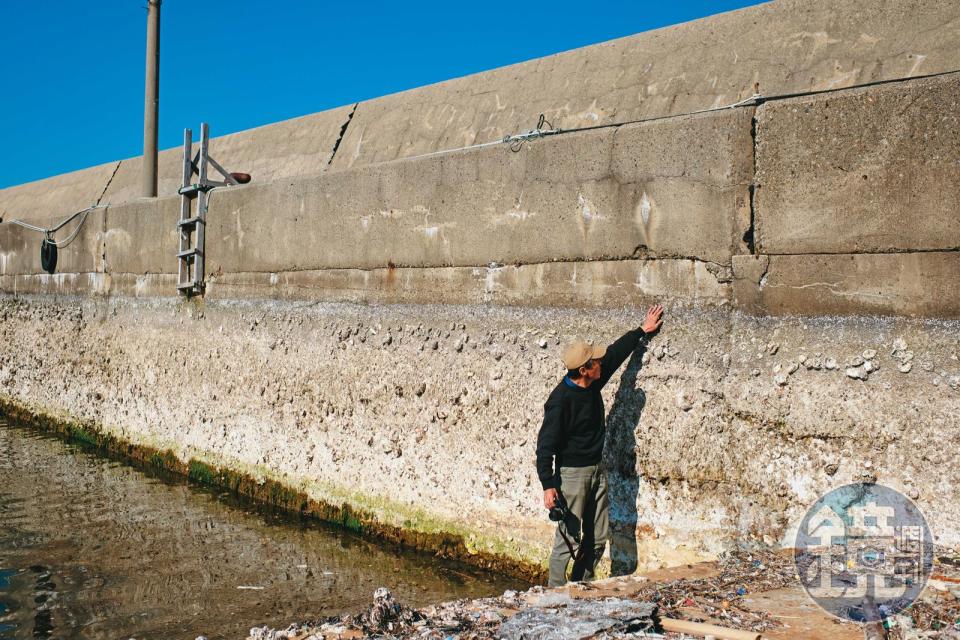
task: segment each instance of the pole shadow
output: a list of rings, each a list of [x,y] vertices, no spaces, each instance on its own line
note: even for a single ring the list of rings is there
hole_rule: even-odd
[[[638,520],[637,501],[639,482],[636,467],[636,430],[646,403],[646,395],[643,389],[637,387],[637,378],[642,365],[642,357],[647,348],[641,347],[632,354],[623,373],[607,421],[607,431],[604,449],[604,462],[608,472],[608,488],[610,515],[610,540],[611,576],[628,575],[633,574],[638,565],[638,551],[636,535]]]

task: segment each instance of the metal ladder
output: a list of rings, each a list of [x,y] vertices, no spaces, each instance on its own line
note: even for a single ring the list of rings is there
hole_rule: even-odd
[[[209,191],[216,187],[241,184],[209,155],[209,127],[207,123],[201,123],[200,134],[200,148],[195,156],[192,150],[192,129],[184,129],[182,185],[178,191],[181,197],[180,217],[177,224],[179,232],[178,269],[178,291],[188,296],[202,294],[205,286],[204,278],[205,268],[204,256],[206,215],[208,206]],[[208,165],[213,167],[224,179],[223,181],[208,180]],[[194,199],[197,199],[196,214],[192,212]],[[197,182],[192,182],[195,173],[198,177]]]

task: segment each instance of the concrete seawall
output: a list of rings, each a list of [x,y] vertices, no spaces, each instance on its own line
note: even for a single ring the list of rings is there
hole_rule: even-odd
[[[615,571],[715,555],[731,537],[783,542],[818,494],[845,482],[873,478],[915,496],[944,544],[960,544],[960,506],[955,499],[960,406],[960,201],[960,9],[947,2],[798,3],[784,0],[216,139],[211,153],[230,168],[254,173],[253,184],[212,192],[206,245],[208,288],[201,301],[175,297],[178,197],[133,200],[138,161],[124,161],[0,191],[0,308],[4,346],[0,355],[0,401],[42,415],[80,421],[117,438],[280,482],[324,503],[350,505],[399,530],[456,533],[469,551],[538,564],[549,536],[532,462],[542,402],[560,374],[559,344],[577,335],[610,341],[640,322],[644,306],[661,300],[669,320],[647,354],[638,354],[604,393],[610,418],[606,458],[612,474]],[[110,205],[91,213],[74,243],[62,250],[56,275],[40,272],[38,235],[8,223],[14,216],[43,226],[98,200]],[[532,127],[541,111],[558,128],[599,126],[529,141],[515,150],[503,145],[451,150]],[[163,193],[175,192],[179,159],[176,149],[161,157]],[[690,113],[742,100],[757,92],[765,96],[730,109]]]

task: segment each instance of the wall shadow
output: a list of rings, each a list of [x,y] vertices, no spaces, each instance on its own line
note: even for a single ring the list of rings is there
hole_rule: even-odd
[[[646,347],[640,347],[632,354],[621,377],[612,407],[607,418],[607,430],[604,451],[604,462],[608,472],[608,490],[610,513],[610,540],[611,576],[631,575],[638,567],[638,551],[636,535],[638,520],[637,501],[639,480],[636,469],[636,430],[646,403],[646,395],[643,389],[637,387],[636,382]]]

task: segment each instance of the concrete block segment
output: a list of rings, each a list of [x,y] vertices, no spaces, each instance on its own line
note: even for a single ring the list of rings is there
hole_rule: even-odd
[[[206,298],[210,300],[256,298],[399,304],[491,304],[525,306],[621,308],[627,306],[641,307],[665,300],[712,305],[724,305],[730,297],[730,285],[719,282],[701,261],[663,259],[659,260],[627,260],[574,263],[542,263],[522,266],[355,269],[332,269],[275,273],[228,273],[212,277],[208,282]]]
[[[103,270],[104,209],[98,209],[88,213],[86,219],[74,240],[64,248],[59,249],[56,269],[57,273],[84,274]],[[40,248],[44,235],[38,232],[5,222],[0,229],[0,275],[19,275],[43,273],[40,257]],[[62,221],[63,216],[34,219],[31,223],[48,229]],[[58,241],[65,241],[81,221],[79,218],[69,224],[55,236]]]
[[[63,174],[42,180],[31,182],[0,190],[0,218],[4,223],[16,218],[38,225],[40,220],[54,220],[58,222],[75,212],[95,204],[109,183],[118,166],[117,161],[81,170]]]
[[[758,247],[761,253],[844,253],[960,248],[960,95],[960,73],[935,78],[763,104],[757,115],[757,165],[756,218]]]
[[[104,237],[104,253],[106,257],[106,271],[112,274],[176,274],[178,267],[176,254],[179,249],[179,232],[176,224],[179,217],[180,198],[175,197],[144,199],[107,209],[107,230]]]
[[[0,275],[0,291],[16,296],[26,295],[90,297],[105,296],[118,293],[119,289],[116,287],[110,274],[96,272],[78,273],[58,273],[52,274]],[[123,290],[123,294],[132,296],[137,295],[135,286],[130,286]],[[175,290],[177,277],[173,275],[168,290]],[[159,290],[157,296],[164,295]]]
[[[575,263],[543,263],[518,266],[301,270],[275,273],[208,273],[205,300],[239,300],[266,299],[395,304],[466,304],[590,308],[645,307],[660,300],[682,305],[691,303],[705,307],[727,305],[731,296],[731,284],[719,281],[703,261],[659,259],[603,261]],[[178,298],[176,264],[167,251],[152,251],[138,264],[136,252],[125,253],[117,271],[80,275],[71,273],[0,275],[0,293],[29,294],[111,295],[119,297]],[[108,241],[118,244],[123,236],[114,235]]]
[[[228,170],[250,173],[254,183],[265,183],[284,178],[319,174],[325,171],[343,127],[353,110],[351,105],[215,138],[210,142],[210,154]],[[20,218],[29,221],[58,215],[62,217],[95,203],[102,193],[102,203],[114,205],[138,200],[140,196],[140,176],[142,156],[131,158],[0,190],[0,219]],[[182,163],[182,146],[161,151],[158,160],[158,196],[174,196],[181,185]],[[182,123],[194,130],[194,154],[199,147],[199,123]],[[211,179],[220,178],[211,168]],[[215,121],[210,124],[215,133]]]
[[[210,155],[228,170],[251,174],[254,183],[265,183],[284,178],[319,174],[325,171],[342,128],[349,118],[353,109],[351,105],[240,132],[213,138],[210,143]],[[142,157],[134,157],[123,162],[104,198],[104,202],[115,204],[137,200]],[[182,167],[182,147],[174,147],[159,154],[159,197],[175,195],[180,186]],[[195,154],[199,148],[199,123],[182,123],[193,130]],[[220,180],[219,175],[211,167],[209,171],[211,179]],[[217,122],[211,123],[211,132],[216,133]]]
[[[746,109],[557,136],[525,144],[516,154],[505,145],[383,164],[311,178],[216,191],[212,194],[207,239],[210,272],[270,272],[330,268],[381,268],[389,266],[468,266],[660,256],[693,258],[728,264],[742,234],[736,222],[748,208],[749,177],[752,164],[751,113]]]
[[[626,206],[633,205],[635,221],[643,230],[645,248],[654,254],[672,254],[728,263],[730,254],[749,252],[743,236],[750,226],[750,207],[749,190],[753,177],[752,107],[625,126],[616,130],[612,155],[613,172]]]
[[[862,314],[955,318],[960,316],[960,298],[955,294],[960,288],[960,252],[921,252],[906,254],[787,255],[733,257],[734,291],[737,306],[750,313],[779,315]]]
[[[400,93],[361,103],[332,166],[345,168],[493,141],[534,127],[541,112],[555,127],[572,128],[681,114],[733,103],[759,92],[767,96],[847,87],[864,83],[960,69],[960,4],[949,0],[862,0],[839,2],[835,0],[782,0],[649,32]]]

